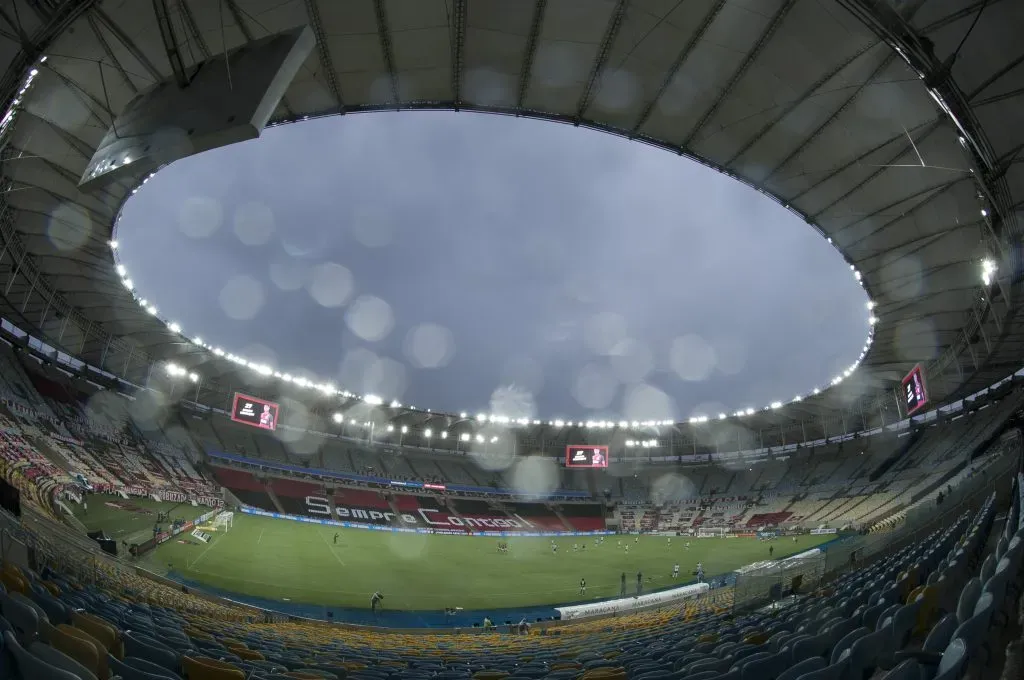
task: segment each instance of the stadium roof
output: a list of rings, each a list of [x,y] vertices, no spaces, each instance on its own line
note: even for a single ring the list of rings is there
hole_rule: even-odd
[[[0,283],[5,288],[0,313],[63,351],[135,382],[144,382],[154,361],[171,361],[202,374],[201,400],[242,385],[270,394],[278,387],[253,385],[255,375],[190,343],[140,306],[118,276],[109,243],[120,206],[142,176],[88,194],[77,189],[83,170],[112,121],[137,94],[162,81],[174,82],[171,53],[189,65],[286,28],[309,25],[318,42],[271,117],[274,124],[318,116],[404,109],[458,109],[537,117],[623,135],[705,163],[772,195],[832,239],[858,273],[876,306],[875,339],[858,371],[821,395],[749,416],[749,427],[790,431],[798,423],[807,437],[857,430],[898,417],[894,384],[918,362],[926,363],[933,400],[948,400],[979,390],[1020,368],[1024,327],[1016,309],[1018,221],[1024,196],[1024,47],[1024,5],[1016,0],[875,2],[868,0],[216,0],[124,2],[13,0],[0,8],[0,101],[13,104],[17,117],[3,132]],[[156,12],[166,8],[178,44],[161,42]],[[992,286],[982,284],[982,261],[989,257],[998,266]]]

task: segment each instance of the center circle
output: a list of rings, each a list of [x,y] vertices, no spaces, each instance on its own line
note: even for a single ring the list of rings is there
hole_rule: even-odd
[[[157,173],[126,202],[117,225],[118,254],[138,292],[187,335],[282,372],[334,382],[339,388],[433,410],[495,412],[515,418],[680,419],[784,402],[827,384],[858,358],[868,332],[867,296],[838,252],[812,228],[775,201],[714,170],[657,149],[594,131],[527,119],[449,112],[371,114],[323,119],[267,129],[261,138],[178,161]]]

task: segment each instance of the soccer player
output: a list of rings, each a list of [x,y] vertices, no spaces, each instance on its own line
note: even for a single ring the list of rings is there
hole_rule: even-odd
[[[667,540],[667,545],[670,546],[671,546],[671,538],[670,536]]]
[[[639,541],[639,536],[638,534],[635,538],[635,543],[638,543]]]
[[[581,546],[581,551],[585,552],[586,543],[582,543]]]
[[[579,544],[575,543],[573,545],[573,552],[577,552],[578,550],[578,545]]]
[[[337,533],[336,532],[333,538],[333,541],[335,545],[338,543],[339,534]]]
[[[685,547],[688,551],[690,548],[690,543],[688,540],[685,545]]]
[[[637,574],[636,591],[636,595],[639,596],[642,591],[642,572],[638,571]]]
[[[371,597],[370,603],[373,614],[376,615],[381,602],[385,598],[379,591],[375,591]]]
[[[625,552],[628,556],[629,551],[629,547],[628,543],[625,547]]]
[[[579,595],[581,596],[585,596],[586,592],[586,583],[585,578],[581,578],[580,580],[579,589]]]
[[[626,573],[622,571],[620,581],[620,596],[625,598],[626,594]]]
[[[680,566],[677,562],[673,567],[672,575],[673,579],[677,579],[679,578],[680,570]]]
[[[704,576],[704,570],[702,562],[698,562],[697,567],[697,578],[698,582],[703,582]]]
[[[770,558],[773,557],[774,547],[772,546],[769,547],[769,552]]]
[[[259,424],[260,427],[266,429],[274,429],[274,418],[271,412],[271,408],[268,404],[264,404],[263,411],[260,415]]]
[[[553,541],[551,545],[552,554],[556,554],[557,552],[557,543],[556,545]]]

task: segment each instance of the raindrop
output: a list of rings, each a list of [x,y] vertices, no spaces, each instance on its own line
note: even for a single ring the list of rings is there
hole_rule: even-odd
[[[264,301],[264,295],[263,288],[259,281],[249,276],[243,275],[231,277],[221,290],[218,297],[220,305],[229,318],[236,320],[249,320],[255,317],[263,307]]]
[[[684,380],[693,381],[702,381],[708,379],[715,367],[717,359],[715,351],[703,338],[694,334],[690,334],[674,339],[670,351],[670,365],[677,375]]]
[[[91,235],[92,229],[92,222],[85,209],[79,206],[62,203],[51,214],[47,223],[47,236],[50,242],[56,250],[66,252],[78,250],[85,245]]]
[[[309,293],[318,304],[325,307],[339,307],[347,303],[353,293],[354,281],[352,274],[346,267],[335,263],[320,263],[313,268],[311,280],[308,287]]]
[[[414,367],[428,369],[440,368],[449,364],[455,353],[454,337],[451,332],[443,326],[431,323],[424,323],[416,326],[409,331],[405,339],[404,350],[407,357]]]
[[[261,202],[249,202],[236,207],[234,214],[234,233],[241,242],[248,246],[256,246],[263,245],[269,242],[275,230],[274,216],[270,208]]]
[[[595,363],[590,363],[583,367],[577,376],[572,389],[573,397],[585,408],[595,410],[607,408],[611,403],[615,396],[619,386],[618,382],[608,369]]]
[[[374,296],[364,295],[355,300],[346,314],[346,324],[352,332],[363,340],[370,342],[378,341],[386,337],[392,329],[394,324],[394,318],[391,308],[385,300]]]
[[[178,215],[179,229],[188,237],[194,239],[204,239],[213,235],[221,226],[223,219],[223,210],[221,204],[213,198],[194,196],[186,199],[181,206]]]

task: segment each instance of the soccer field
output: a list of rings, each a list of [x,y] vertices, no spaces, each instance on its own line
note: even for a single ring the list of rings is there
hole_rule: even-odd
[[[135,497],[128,499],[113,495],[95,494],[87,497],[88,509],[87,513],[80,504],[68,503],[77,519],[83,523],[89,531],[102,530],[109,537],[116,540],[139,543],[151,538],[158,513],[170,513],[171,519],[182,519],[188,522],[211,509],[206,507],[195,507],[189,504],[155,501],[150,498]],[[164,522],[163,526],[168,526],[169,522]]]
[[[688,581],[699,560],[709,575],[719,574],[768,557],[769,544],[775,548],[775,558],[796,553],[824,542],[831,537],[811,536],[765,542],[753,538],[693,539],[688,550],[685,539],[650,536],[608,536],[602,545],[596,545],[594,537],[557,537],[558,553],[552,553],[550,537],[510,537],[508,554],[497,553],[498,538],[383,532],[340,528],[236,513],[233,528],[204,545],[185,534],[160,546],[146,559],[154,566],[175,571],[190,580],[243,595],[329,606],[367,608],[370,595],[376,590],[383,592],[387,609],[438,610],[448,607],[471,609],[533,606],[618,596],[621,572],[626,572],[628,587],[635,588],[637,570],[643,572],[646,591],[672,585],[671,570],[676,561],[681,565],[681,582]],[[579,597],[579,579],[587,579],[586,598]],[[585,551],[572,552],[573,543],[587,544]]]

